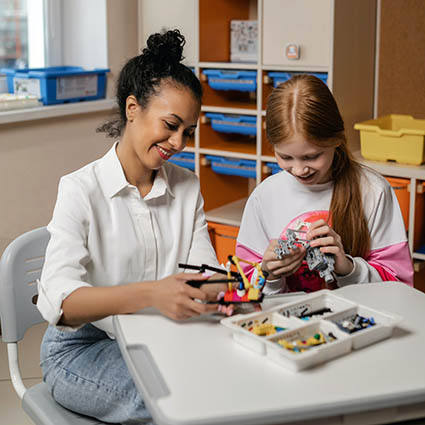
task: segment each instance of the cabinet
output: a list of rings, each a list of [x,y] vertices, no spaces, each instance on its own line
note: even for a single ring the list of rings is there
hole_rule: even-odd
[[[266,163],[276,162],[272,149],[266,139],[264,125],[266,99],[273,87],[269,72],[294,72],[327,73],[327,83],[336,98],[345,122],[350,147],[353,152],[359,151],[359,134],[353,128],[354,123],[373,117],[376,8],[376,2],[371,0],[218,0],[163,0],[159,1],[139,0],[141,33],[140,48],[149,33],[166,28],[180,28],[188,40],[187,63],[199,77],[205,90],[199,125],[193,143],[185,149],[195,156],[195,172],[199,176],[208,220],[237,227],[240,222],[245,199],[250,193],[268,174]],[[258,20],[258,59],[256,63],[240,63],[230,62],[230,20]],[[208,71],[218,69],[229,75],[238,71],[254,72],[253,80],[256,88],[252,91],[216,90],[209,85]],[[248,135],[218,132],[212,129],[208,113],[228,114],[255,117],[256,135]],[[210,154],[226,158],[250,160],[254,162],[255,176],[250,178],[215,173],[211,166]],[[392,167],[367,163],[385,175],[414,177],[400,168],[395,174]],[[285,52],[289,44],[298,47],[299,59],[289,59]],[[410,225],[414,226],[412,207]]]

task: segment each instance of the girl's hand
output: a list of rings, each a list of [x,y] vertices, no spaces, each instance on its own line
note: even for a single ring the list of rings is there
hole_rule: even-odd
[[[329,226],[325,220],[321,219],[313,223],[306,234],[307,241],[308,239],[311,247],[320,247],[321,253],[334,254],[335,258],[335,264],[334,269],[336,274],[341,275],[347,275],[353,270],[354,266],[353,262],[346,256],[342,242],[341,237]]]
[[[152,306],[159,310],[163,314],[168,317],[175,320],[183,320],[195,316],[211,313],[217,311],[217,304],[206,304],[194,300],[196,299],[203,301],[216,300],[220,284],[216,284],[204,285],[200,288],[195,288],[187,284],[186,281],[193,280],[205,281],[207,278],[201,274],[191,273],[180,273],[157,281],[152,293]],[[208,292],[203,288],[209,286],[213,286],[217,288],[208,288]]]
[[[263,256],[262,265],[262,270],[269,273],[267,279],[271,280],[291,275],[298,270],[301,265],[307,250],[303,247],[298,247],[295,249],[291,249],[289,254],[284,256],[282,260],[279,260],[274,250],[279,246],[277,239],[272,239]]]

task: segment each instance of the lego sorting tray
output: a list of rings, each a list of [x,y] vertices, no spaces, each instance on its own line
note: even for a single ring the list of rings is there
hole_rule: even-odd
[[[230,329],[236,342],[260,354],[265,355],[275,362],[293,371],[298,371],[327,361],[391,336],[394,326],[401,320],[399,316],[376,310],[354,303],[327,290],[322,290],[301,298],[296,301],[276,306],[266,311],[252,313],[245,315],[240,314],[220,320],[221,324]]]

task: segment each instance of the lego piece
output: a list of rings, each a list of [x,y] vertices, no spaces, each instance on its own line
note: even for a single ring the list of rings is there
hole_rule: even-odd
[[[364,317],[357,314],[339,321],[335,322],[338,327],[343,331],[350,334],[356,332],[360,330],[374,326],[376,323],[373,317],[369,318]]]
[[[280,345],[284,348],[288,350],[296,353],[300,353],[308,350],[317,346],[329,343],[337,339],[331,332],[327,336],[321,332],[319,332],[303,340],[295,340],[290,342],[282,338],[276,341]]]

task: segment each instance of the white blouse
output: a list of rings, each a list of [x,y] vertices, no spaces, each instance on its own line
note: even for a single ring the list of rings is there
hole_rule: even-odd
[[[76,289],[86,286],[113,286],[132,282],[157,280],[179,272],[178,263],[219,265],[210,241],[203,209],[203,200],[198,179],[192,172],[170,163],[165,163],[158,171],[151,190],[143,199],[136,187],[128,183],[116,153],[117,142],[105,156],[68,175],[62,177],[59,184],[58,195],[52,219],[47,228],[51,236],[40,281],[38,285],[39,296],[37,306],[43,317],[51,324],[56,325],[62,314],[61,306],[64,299]],[[92,323],[113,336],[112,321],[111,317]]]

